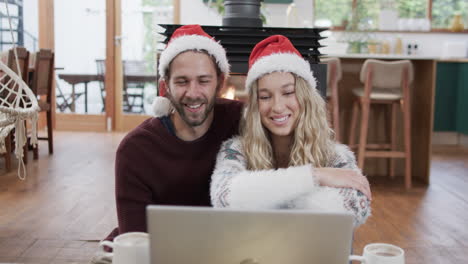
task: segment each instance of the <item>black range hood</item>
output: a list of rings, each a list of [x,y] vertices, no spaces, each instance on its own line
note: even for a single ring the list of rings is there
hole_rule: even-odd
[[[319,58],[321,55],[318,48],[322,47],[319,42],[322,38],[319,33],[327,29],[321,28],[291,28],[269,27],[248,27],[214,26],[201,26],[205,31],[216,39],[226,49],[228,59],[231,65],[231,72],[234,74],[246,74],[248,70],[248,58],[254,46],[259,42],[269,36],[279,34],[288,37],[296,48],[301,54],[306,59],[312,64],[316,64],[320,62]],[[163,43],[166,44],[176,29],[182,25],[168,24],[159,24],[166,30],[161,34],[166,37]]]

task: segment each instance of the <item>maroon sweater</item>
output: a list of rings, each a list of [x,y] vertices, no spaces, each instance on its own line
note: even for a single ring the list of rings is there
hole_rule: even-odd
[[[115,173],[116,184],[115,188],[118,220],[118,227],[106,238],[112,240],[116,235],[127,232],[138,231],[147,232],[146,217],[146,206],[150,204],[167,205],[210,206],[209,186],[212,173],[215,165],[216,157],[222,142],[238,133],[240,114],[242,106],[240,102],[222,99],[218,99],[214,109],[214,119],[207,133],[195,141],[184,141],[171,134],[168,129],[164,126],[159,118],[151,118],[145,121],[126,136],[120,144],[116,154]]]

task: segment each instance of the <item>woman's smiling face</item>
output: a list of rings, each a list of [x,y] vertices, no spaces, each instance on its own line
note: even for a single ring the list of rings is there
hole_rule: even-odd
[[[262,77],[257,81],[258,93],[258,105],[262,123],[270,132],[272,136],[291,136],[296,127],[296,123],[299,115],[300,107],[296,97],[295,88],[295,78],[293,74],[286,72],[273,72]]]

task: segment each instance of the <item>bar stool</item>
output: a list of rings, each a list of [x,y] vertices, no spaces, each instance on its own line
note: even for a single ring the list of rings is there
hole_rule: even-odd
[[[327,103],[329,104],[329,108],[331,113],[331,123],[335,133],[335,137],[337,141],[341,142],[340,124],[339,117],[339,99],[338,82],[342,79],[342,74],[341,63],[339,58],[331,57],[333,58],[323,58],[320,63],[327,64]]]
[[[353,104],[350,136],[349,143],[351,147],[355,147],[355,139],[358,111],[362,110],[358,148],[358,165],[362,170],[364,167],[364,161],[366,157],[390,158],[390,177],[394,179],[394,158],[405,158],[405,186],[407,189],[411,188],[411,120],[410,93],[410,85],[414,79],[413,66],[409,60],[391,61],[392,62],[371,59],[367,59],[363,65],[360,74],[360,81],[364,84],[364,88],[357,88],[353,89],[353,93],[356,97]],[[390,138],[390,144],[368,144],[367,140],[370,106],[378,104],[391,105],[391,116],[390,120],[391,125]],[[398,106],[403,113],[404,141],[404,151],[398,151],[396,144],[397,137],[396,128],[396,117]]]

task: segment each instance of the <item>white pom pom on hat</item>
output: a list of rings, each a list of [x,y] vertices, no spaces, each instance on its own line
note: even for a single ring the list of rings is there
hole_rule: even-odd
[[[152,104],[153,114],[156,117],[160,117],[169,115],[172,111],[173,109],[173,107],[169,99],[165,97],[161,96],[157,96],[154,100]]]

